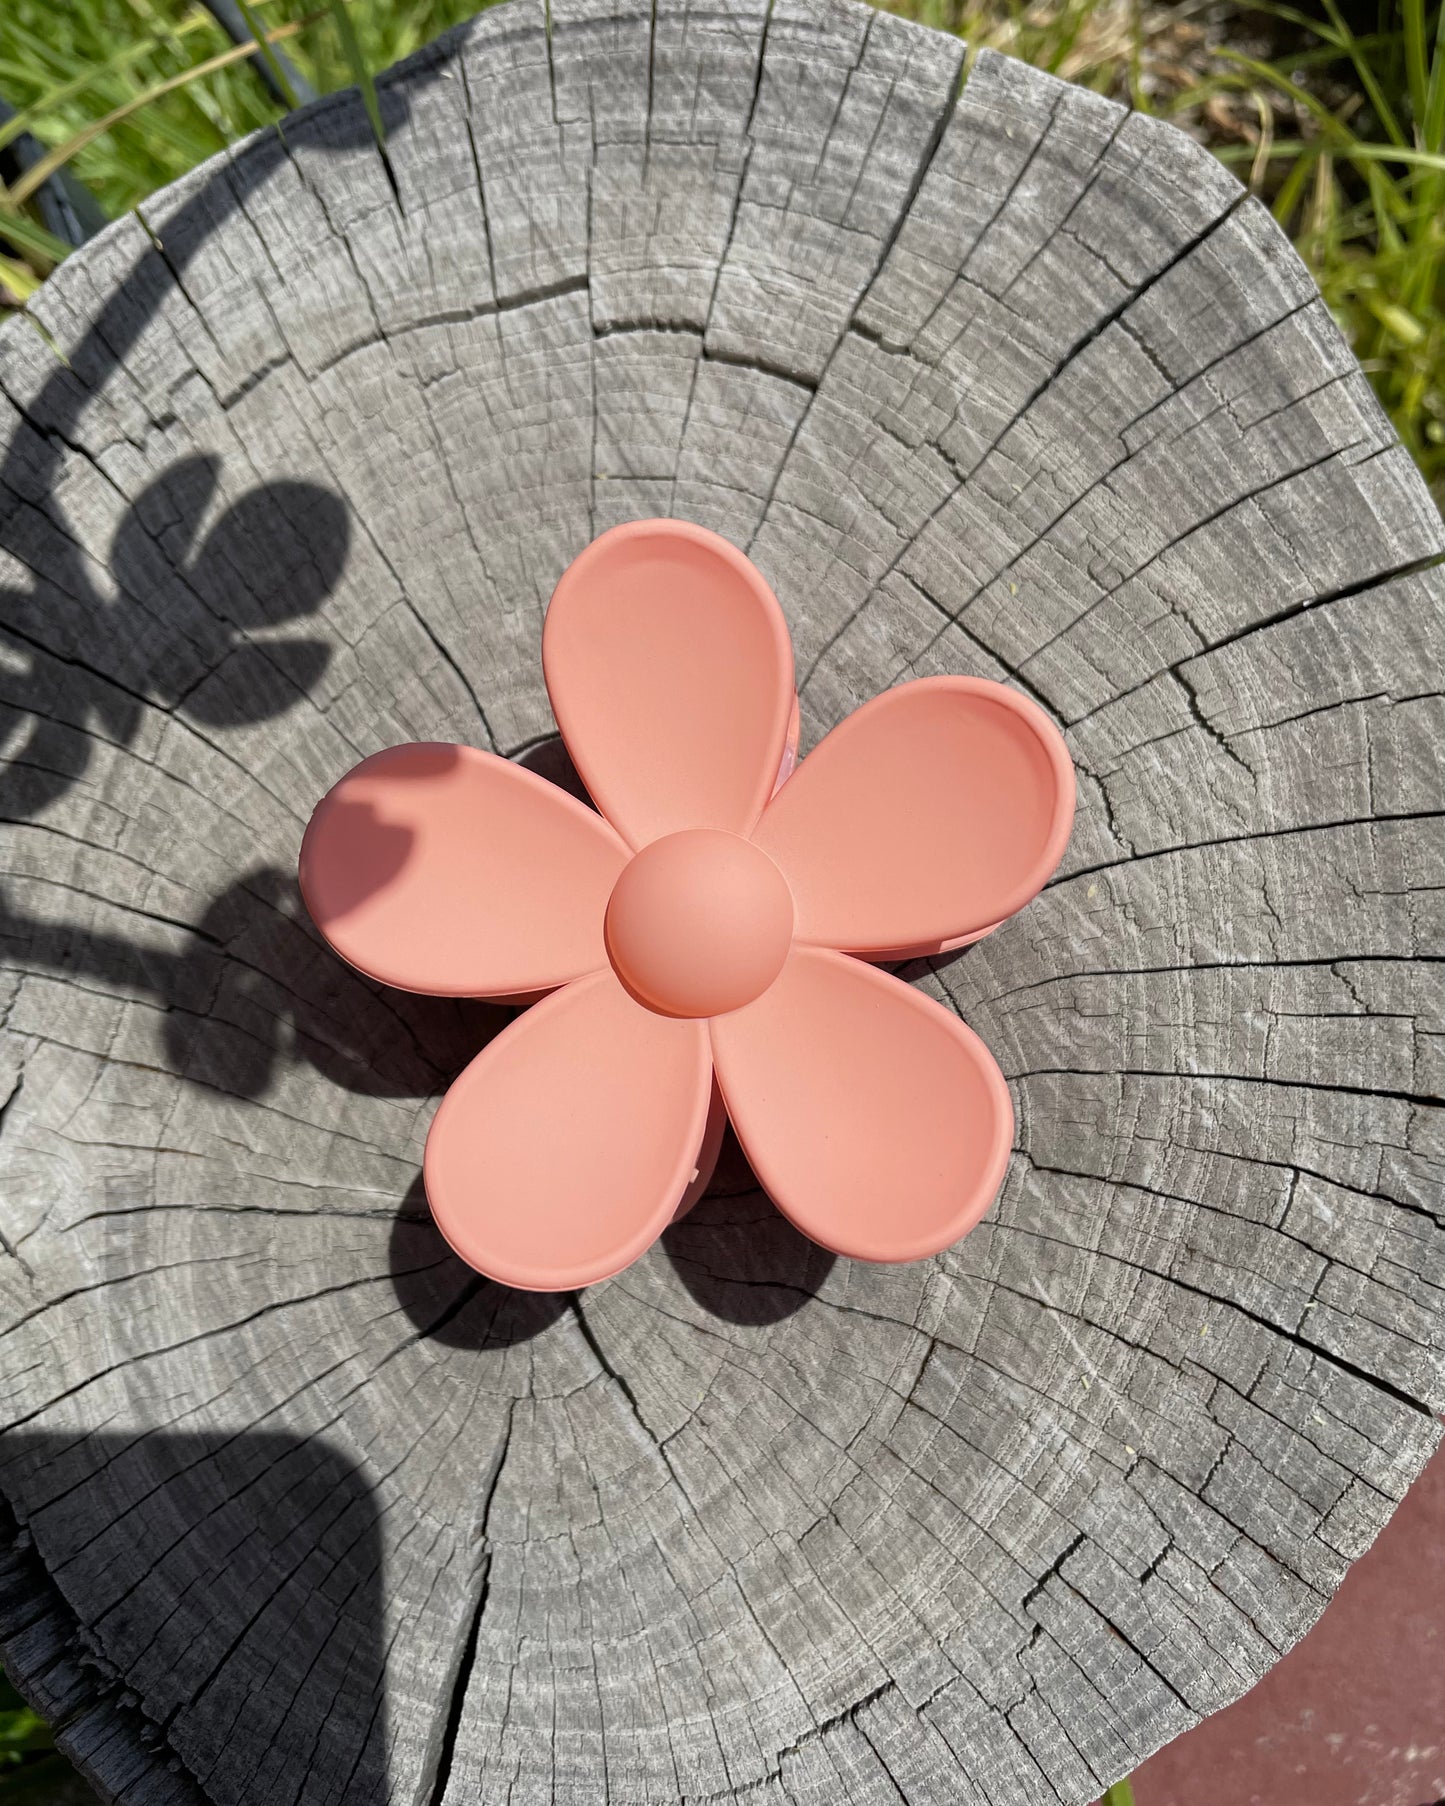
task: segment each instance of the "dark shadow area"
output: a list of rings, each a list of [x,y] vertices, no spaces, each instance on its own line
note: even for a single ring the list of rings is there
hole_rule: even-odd
[[[182,1806],[238,1806],[245,1800],[289,1798],[301,1806],[381,1806],[388,1802],[382,1543],[371,1488],[348,1459],[324,1439],[260,1433],[44,1433],[21,1430],[5,1436],[0,1462],[0,1641],[34,1706],[55,1726],[60,1747],[109,1794]]]
[[[139,733],[146,699],[209,727],[236,727],[271,720],[293,707],[324,674],[331,652],[325,641],[284,631],[319,609],[333,591],[345,567],[352,532],[345,504],[320,485],[292,480],[256,486],[233,502],[196,547],[220,479],[217,459],[184,458],[150,485],[123,517],[111,546],[110,573],[121,593],[114,601],[102,591],[100,573],[56,535],[31,552],[56,552],[66,571],[33,579],[25,590],[0,587],[0,756],[0,815],[13,820],[33,818],[85,774],[96,738],[128,748]]]
[[[943,982],[943,976],[967,958],[982,942],[975,942],[951,951],[884,965],[881,967],[908,985],[914,985],[931,976],[937,976]]]
[[[263,865],[237,880],[213,901],[179,952],[146,947],[78,920],[36,921],[12,911],[0,889],[0,947],[16,965],[78,979],[149,1000],[167,1010],[161,1033],[168,1068],[181,1078],[238,1098],[255,1099],[266,1093],[283,1058],[304,1058],[334,1084],[365,1095],[420,1098],[437,1094],[516,1012],[508,1006],[477,1000],[428,997],[391,989],[362,976],[331,952],[305,913],[294,875]]]
[[[735,1323],[756,1326],[780,1321],[803,1307],[824,1282],[837,1257],[804,1236],[779,1211],[759,1185],[730,1127],[725,1134],[716,1172],[707,1193],[690,1212],[663,1232],[662,1246],[692,1297],[714,1316]]]
[[[137,728],[141,698],[150,698],[212,725],[262,720],[283,710],[318,679],[328,659],[325,643],[296,636],[254,639],[315,610],[331,591],[345,562],[350,522],[339,498],[311,483],[281,481],[264,484],[235,501],[196,549],[199,524],[215,493],[219,468],[210,457],[183,458],[139,496],[116,535],[109,564],[121,598],[112,603],[104,573],[68,530],[59,492],[66,453],[83,438],[78,426],[166,303],[181,293],[190,263],[259,188],[299,155],[328,157],[376,145],[360,95],[349,90],[320,99],[271,129],[217,163],[165,220],[164,244],[152,238],[123,273],[105,273],[106,299],[11,425],[0,470],[0,544],[27,574],[24,584],[0,590],[0,708],[0,752],[19,761],[3,778],[0,809],[12,819],[33,815],[80,777],[88,758],[87,730],[128,745]],[[446,57],[436,45],[404,74],[377,84],[383,127],[394,132],[410,118],[409,96],[442,78]],[[64,715],[43,719],[34,698],[55,680],[26,669],[38,652],[54,654],[90,694]],[[89,296],[81,288],[73,303],[84,311]]]
[[[552,735],[527,747],[514,755],[514,762],[548,780],[590,808],[595,810],[595,806],[582,781],[560,735]]]
[[[406,822],[414,817],[413,798],[393,811],[402,786],[442,777],[463,767],[468,750],[453,743],[422,741],[390,747],[364,761],[365,775],[360,764],[315,805],[300,856],[299,880],[309,914],[323,934],[347,957],[358,951],[347,942],[347,918],[413,867],[418,851],[418,832]],[[423,870],[430,870],[431,853],[421,854]],[[401,821],[386,819],[394,811],[403,817]],[[425,908],[425,892],[416,899]]]
[[[285,1797],[303,1806],[383,1806],[388,1800],[382,1548],[373,1496],[358,1470],[326,1441],[278,1435],[20,1431],[6,1436],[0,1461],[0,1639],[67,1751],[113,1795],[193,1806]],[[239,496],[204,534],[222,472],[210,457],[184,457],[140,494],[114,536],[107,573],[67,530],[61,468],[86,410],[113,379],[203,247],[289,157],[350,151],[373,142],[358,96],[329,96],[212,169],[165,219],[164,237],[111,277],[96,315],[27,401],[0,461],[0,543],[26,576],[0,591],[0,755],[0,814],[23,821],[40,813],[84,776],[97,739],[132,746],[149,700],[209,728],[266,722],[293,706],[325,673],[328,645],[294,629],[330,596],[346,563],[350,524],[341,500],[314,484],[275,481]],[[303,1057],[334,1083],[369,1094],[418,1098],[438,1093],[512,1013],[495,1005],[414,997],[368,983],[327,950],[302,910],[292,874],[262,864],[227,886],[176,950],[136,945],[89,916],[44,923],[0,898],[0,943],[28,966],[144,998],[165,1009],[164,1058],[182,1078],[244,1100],[263,1095],[284,1059]],[[420,1204],[419,1183],[401,1206],[392,1239],[409,1247],[397,1292],[420,1333],[444,1345],[506,1349],[540,1332],[566,1308],[566,1297],[512,1292],[472,1273],[447,1253],[417,1271],[417,1244],[440,1239]],[[739,1276],[723,1303],[763,1270],[775,1286],[829,1257],[781,1248],[758,1196],[709,1200],[670,1236],[677,1247],[707,1251],[707,1274],[736,1246]],[[385,124],[395,130],[409,110],[397,85],[378,86]],[[434,55],[407,78],[414,90],[445,69]]]
[[[304,1058],[333,1083],[375,1097],[424,1097],[440,1093],[480,1049],[517,1014],[510,1006],[477,999],[425,996],[378,984],[341,960],[324,941],[304,908],[295,875],[264,866],[227,888],[206,911],[176,972],[165,1036],[170,1065],[180,1076],[243,1096],[261,1095],[282,1055]]]
[[[556,1322],[566,1311],[571,1294],[532,1292],[512,1288],[477,1273],[452,1252],[430,1217],[420,1173],[398,1209],[390,1244],[391,1275],[397,1298],[422,1339],[446,1346],[498,1351],[529,1340]]]
[[[214,676],[184,696],[160,696],[203,724],[223,727],[264,720],[284,712],[322,676],[331,653],[326,642],[308,638],[244,639],[314,614],[333,592],[345,568],[351,531],[347,507],[336,494],[311,482],[275,481],[250,489],[229,506],[196,549],[197,524],[211,506],[220,475],[219,460],[200,456],[179,461],[146,489],[118,529],[111,553],[111,573],[126,595],[145,595],[157,549],[211,614],[232,628],[232,645]]]
[[[661,1246],[693,1298],[711,1315],[731,1322],[757,1326],[781,1321],[804,1306],[825,1280],[837,1257],[802,1236],[780,1213],[759,1186],[729,1128],[712,1186],[690,1213],[663,1232]],[[553,1325],[567,1310],[573,1294],[516,1290],[477,1273],[452,1252],[431,1219],[420,1173],[396,1212],[389,1248],[391,1278],[397,1298],[423,1340],[476,1350],[501,1350],[527,1341]]]
[[[382,1551],[370,1489],[348,1461],[322,1441],[254,1434],[210,1438],[169,1434],[60,1436],[18,1432],[6,1439],[0,1526],[0,1641],[26,1676],[33,1703],[60,1728],[60,1743],[112,1793],[181,1805],[290,1797],[300,1806],[382,1806],[388,1801]],[[327,645],[287,630],[331,593],[345,561],[350,523],[339,499],[310,483],[269,483],[239,498],[196,546],[219,476],[211,459],[183,459],[144,493],[116,535],[111,562],[120,600],[65,525],[61,467],[83,411],[115,373],[201,248],[291,151],[339,152],[375,142],[356,93],[329,97],[286,123],[290,152],[275,131],[212,171],[168,218],[164,251],[153,243],[117,278],[85,333],[27,402],[0,466],[0,541],[28,579],[0,592],[1,815],[30,819],[84,775],[95,736],[130,745],[148,698],[210,726],[267,720],[291,706],[325,670]],[[192,949],[173,957],[82,928],[34,923],[7,907],[3,929],[43,968],[132,988],[174,1010],[166,1051],[185,1075],[249,1098],[263,1091],[288,1040],[339,1082],[415,1096],[439,1087],[496,1025],[499,1012],[385,997],[330,958],[324,974],[280,873],[241,878],[214,903]],[[244,967],[217,933],[222,923],[243,943],[276,953],[281,971]],[[385,125],[394,130],[409,110],[396,83],[378,87]],[[413,87],[439,78],[443,62],[431,58],[408,78]]]

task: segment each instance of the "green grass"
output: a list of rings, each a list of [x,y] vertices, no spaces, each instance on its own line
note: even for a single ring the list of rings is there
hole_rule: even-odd
[[[1142,0],[885,0],[893,9],[1174,119],[1205,140],[1257,190],[1296,241],[1405,442],[1440,495],[1445,491],[1445,10],[1420,0],[1383,0],[1371,30],[1351,29],[1334,0],[1322,0],[1317,15],[1272,2],[1221,16],[1190,3],[1147,7]],[[117,216],[227,143],[279,116],[260,76],[261,45],[235,47],[195,0],[4,0],[0,7],[0,87],[34,136]],[[245,0],[249,16],[319,92],[357,83],[379,130],[370,76],[476,10],[476,0]],[[65,250],[43,231],[24,185],[0,196],[0,294],[23,300]]]
[[[1314,12],[1264,0],[1202,26],[1199,6],[1145,6],[1135,0],[887,0],[895,9],[982,42],[1171,119],[1200,137],[1259,194],[1294,240],[1398,430],[1441,502],[1445,496],[1445,11],[1419,0],[1382,0],[1369,31],[1351,27],[1335,0],[1320,0]]]
[[[1445,486],[1445,109],[1445,7],[1429,16],[1422,0],[1403,0],[1384,15],[1385,29],[1363,42],[1350,28],[1334,0],[1325,0],[1323,21],[1279,5],[1268,10],[1315,41],[1310,70],[1328,69],[1353,91],[1343,106],[1328,107],[1279,66],[1235,53],[1236,68],[1213,79],[1219,88],[1252,86],[1270,99],[1291,101],[1312,127],[1304,137],[1270,137],[1251,152],[1222,150],[1226,160],[1249,164],[1281,224],[1290,231],[1404,441],[1439,495]]]
[[[59,1799],[66,1786],[69,1770],[63,1759],[54,1753],[50,1731],[42,1719],[24,1704],[5,1677],[0,1673],[0,1800],[7,1806],[22,1806],[23,1802]]]
[[[240,54],[202,6],[182,0],[3,0],[0,10],[0,91],[26,118],[27,129],[47,147],[74,148],[68,164],[114,217],[232,141],[280,115],[245,54]],[[350,0],[249,0],[249,10],[268,35],[276,31],[291,62],[322,92],[348,85],[354,80],[348,31],[367,70],[379,71],[477,10],[476,0]],[[109,119],[104,130],[87,137],[98,121]]]

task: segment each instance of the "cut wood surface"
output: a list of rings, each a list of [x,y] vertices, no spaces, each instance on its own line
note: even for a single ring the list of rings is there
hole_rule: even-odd
[[[198,170],[81,249],[0,332],[4,1106],[0,1143],[0,1638],[10,1670],[109,1799],[139,1806],[649,1806],[740,1799],[766,1806],[1075,1806],[1247,1687],[1310,1626],[1430,1454],[1445,1399],[1444,1041],[1445,531],[1304,270],[1270,219],[1202,149],[1164,125],[985,52],[964,76],[959,42],[841,0],[508,0],[383,80],[384,158],[354,94],[329,98]],[[670,512],[745,547],[777,589],[796,643],[806,747],[867,696],[912,674],[970,672],[1017,684],[1066,728],[1082,806],[1066,864],[1041,898],[981,945],[907,973],[984,1036],[1011,1080],[1018,1142],[998,1205],[956,1249],[900,1269],[836,1262],[787,1227],[730,1152],[711,1196],[630,1271],[577,1297],[512,1295],[460,1267],[430,1226],[417,1172],[436,1097],[507,1012],[388,993],[343,968],[305,921],[293,875],[309,808],[362,755],[407,739],[460,739],[561,772],[538,656],[542,612],[561,569],[605,526]]]

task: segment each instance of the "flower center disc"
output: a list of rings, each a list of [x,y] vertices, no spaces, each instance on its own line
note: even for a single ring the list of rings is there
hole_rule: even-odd
[[[701,829],[674,833],[648,845],[632,859],[613,888],[606,915],[606,944],[615,971],[634,998],[656,1012],[677,1017],[706,1017],[736,1010],[760,995],[780,972],[791,943],[794,910],[791,894],[778,867],[753,843],[723,830]]]

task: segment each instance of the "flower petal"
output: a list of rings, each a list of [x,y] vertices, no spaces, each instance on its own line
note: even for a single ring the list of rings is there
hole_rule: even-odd
[[[1074,771],[1062,737],[1038,707],[1004,685],[966,677],[938,677],[903,685],[873,698],[831,731],[779,791],[752,836],[783,870],[793,892],[800,940],[874,956],[932,950],[998,924],[1039,891],[1065,851],[1074,808]]]
[[[645,1251],[671,1220],[697,1166],[713,1091],[706,1024],[663,1017],[632,1002],[609,970],[565,987],[518,1017],[470,1063],[448,1091],[432,1123],[425,1150],[425,1189],[439,1229],[462,1260],[504,1284],[535,1290],[564,1290],[592,1284],[621,1270]]]
[[[592,800],[635,849],[680,829],[710,827],[746,834],[756,823],[780,771],[794,699],[791,643],[780,607],[758,570],[726,540],[689,522],[656,519],[614,527],[587,547],[564,573],[551,600],[543,635],[544,674],[559,728]]]
[[[711,1021],[711,1037],[717,1075],[736,1134],[763,1187],[799,1230],[840,1254],[871,1261],[907,1261],[933,1255],[961,1237],[987,1210],[1003,1180],[1013,1136],[1013,1112],[1004,1076],[980,1039],[942,1006],[877,968],[825,949],[797,947],[777,982],[752,1005]]]
[[[500,997],[544,990],[607,965],[603,928],[607,898],[629,855],[623,843],[596,814],[555,786],[506,760],[469,747],[420,742],[375,754],[354,768],[318,804],[303,840],[299,876],[305,902],[318,927],[342,958],[384,983],[428,994]]]

